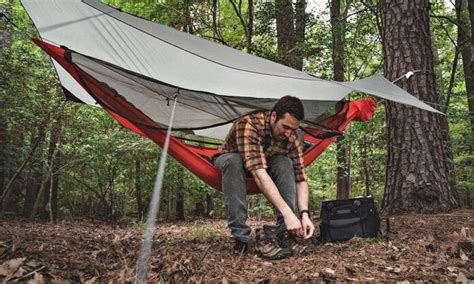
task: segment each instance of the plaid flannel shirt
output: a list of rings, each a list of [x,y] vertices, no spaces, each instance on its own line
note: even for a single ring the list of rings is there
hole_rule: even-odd
[[[270,119],[270,111],[253,113],[245,116],[235,121],[232,127],[226,137],[223,144],[219,149],[219,153],[241,153],[244,162],[244,166],[248,172],[259,169],[268,169],[267,159],[275,155],[285,155],[292,160],[296,182],[306,181],[307,177],[305,171],[303,161],[303,152],[301,143],[295,131],[289,138],[282,141],[278,140],[272,138]]]

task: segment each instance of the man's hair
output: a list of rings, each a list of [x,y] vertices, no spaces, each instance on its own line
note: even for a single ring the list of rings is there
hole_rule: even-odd
[[[283,117],[285,113],[288,113],[300,121],[304,119],[304,108],[302,103],[300,99],[296,97],[290,96],[285,96],[281,98],[280,98],[274,106],[272,110],[272,112],[276,112],[277,117],[277,121]]]

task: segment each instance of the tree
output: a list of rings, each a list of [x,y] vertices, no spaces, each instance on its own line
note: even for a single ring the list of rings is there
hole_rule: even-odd
[[[297,65],[294,51],[296,44],[295,36],[294,17],[294,12],[291,0],[276,0],[276,25],[277,31],[278,53],[279,62],[283,64],[291,67],[296,68]]]
[[[469,18],[468,1],[466,0],[456,0],[456,9],[458,29],[458,36],[457,43],[461,53],[463,65],[464,75],[468,105],[470,113],[471,128],[474,132],[474,41],[472,37],[472,26],[473,24],[471,20],[473,15]],[[469,6],[474,6],[471,2]]]
[[[330,4],[330,13],[332,36],[332,58],[334,74],[334,81],[345,81],[345,69],[344,65],[345,49],[345,35],[346,19],[348,8],[347,2],[339,0],[332,0]],[[350,146],[344,142],[343,136],[337,139],[337,175],[336,179],[337,183],[337,191],[336,193],[337,199],[346,199],[350,197],[351,192],[350,155],[349,157],[350,150]]]
[[[453,161],[449,159],[451,150],[446,143],[442,133],[443,125],[447,125],[445,116],[394,103],[386,102],[386,109],[388,154],[386,172],[385,191],[382,203],[383,210],[388,213],[414,212],[419,213],[432,213],[446,211],[458,207],[458,199],[453,167]],[[398,85],[423,101],[436,106],[438,102],[433,67],[433,54],[431,48],[431,43],[428,13],[430,3],[426,0],[402,1],[381,0],[382,39],[385,75],[391,81],[412,70],[423,70],[409,79],[397,81]]]

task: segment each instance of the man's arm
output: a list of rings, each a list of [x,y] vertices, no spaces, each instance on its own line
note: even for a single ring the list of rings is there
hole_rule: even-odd
[[[309,194],[308,185],[306,181],[301,181],[296,184],[296,190],[298,207],[300,211],[308,210],[309,198]],[[302,228],[304,232],[304,238],[310,238],[313,234],[315,229],[313,224],[309,216],[309,213],[303,213],[301,217]]]
[[[280,211],[283,216],[285,224],[287,229],[296,235],[300,237],[304,237],[304,234],[302,224],[300,221],[287,204],[282,197],[273,181],[265,169],[256,169],[251,172],[257,185],[265,197]]]

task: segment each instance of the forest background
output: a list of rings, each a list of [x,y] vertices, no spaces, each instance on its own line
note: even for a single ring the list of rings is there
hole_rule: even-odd
[[[72,102],[66,100],[50,61],[29,39],[37,33],[18,0],[0,0],[0,8],[11,21],[0,21],[1,52],[0,61],[0,179],[1,213],[20,214],[30,218],[90,217],[110,221],[133,220],[140,225],[150,199],[161,150],[153,143],[124,129],[101,109]],[[144,18],[262,57],[288,65],[325,79],[353,81],[377,73],[384,74],[384,57],[379,6],[375,0],[350,0],[319,4],[298,0],[293,5],[290,1],[228,0],[172,0],[154,1],[106,0],[108,4]],[[459,199],[457,206],[472,207],[474,183],[473,125],[472,92],[465,87],[474,77],[466,62],[473,62],[472,19],[465,0],[448,1],[430,1],[429,23],[437,91],[437,108],[445,113],[450,126],[443,126],[449,133],[448,145],[453,157],[433,157],[455,166],[455,186]],[[331,147],[308,169],[311,211],[318,210],[322,200],[370,194],[383,205],[384,194],[392,185],[387,177],[388,151],[398,151],[388,141],[388,120],[383,101],[378,101],[377,110],[372,120],[366,123],[353,123],[346,132],[346,137]],[[162,219],[184,219],[190,216],[220,217],[225,215],[222,196],[170,158],[167,163],[159,214]],[[273,215],[273,209],[261,195],[248,198],[250,215]],[[361,94],[352,94],[351,99],[361,97]],[[412,77],[423,76],[421,71]]]

